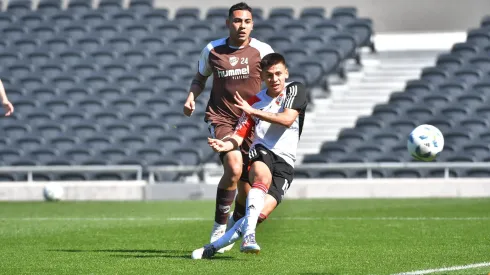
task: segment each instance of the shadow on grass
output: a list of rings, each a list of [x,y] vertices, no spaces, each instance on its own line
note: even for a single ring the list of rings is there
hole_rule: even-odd
[[[83,252],[93,252],[122,253],[155,253],[159,254],[164,253],[188,253],[189,255],[193,251],[173,250],[166,250],[148,249],[144,249],[138,250],[140,249],[99,249],[91,250],[69,249],[61,249],[59,250],[51,250],[49,251],[64,252],[80,253]]]
[[[187,259],[191,259],[191,255],[192,251],[174,250],[167,250],[145,249],[98,249],[92,250],[70,249],[60,249],[56,250],[48,250],[56,252],[79,253],[84,253],[88,252],[95,253],[101,252],[102,253],[138,253],[136,254],[111,254],[110,257],[127,258],[166,258]],[[228,256],[223,256],[219,255],[211,260],[239,260],[235,258]]]
[[[187,259],[191,259],[190,254],[182,255],[140,255],[127,255],[113,254],[115,255],[110,255],[111,257],[124,258],[168,258]],[[239,260],[230,256],[219,256],[217,257],[210,259],[214,261],[217,260]]]

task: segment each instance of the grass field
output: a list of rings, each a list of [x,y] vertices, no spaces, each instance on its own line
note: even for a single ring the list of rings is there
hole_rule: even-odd
[[[410,200],[297,200],[285,201],[270,218],[257,229],[257,240],[263,249],[259,255],[240,254],[237,244],[229,253],[219,255],[211,260],[190,260],[190,253],[207,242],[212,223],[214,202],[208,201],[164,202],[120,202],[0,203],[0,273],[5,274],[266,274],[388,274],[490,262],[490,199],[416,199]],[[490,274],[490,266],[453,271],[438,272],[430,274]]]

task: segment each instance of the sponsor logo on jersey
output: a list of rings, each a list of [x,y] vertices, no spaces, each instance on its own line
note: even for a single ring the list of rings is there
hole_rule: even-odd
[[[232,66],[234,66],[238,63],[239,59],[237,57],[233,56],[231,56],[230,58],[229,56],[229,61]]]
[[[217,70],[218,77],[221,78],[231,77],[234,79],[244,79],[249,77],[250,72],[249,65],[245,66],[247,67],[234,69],[226,70]]]

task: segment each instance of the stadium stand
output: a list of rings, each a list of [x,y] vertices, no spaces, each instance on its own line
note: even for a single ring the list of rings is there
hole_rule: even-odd
[[[406,137],[415,126],[422,124],[431,124],[439,128],[445,136],[445,149],[437,159],[438,162],[485,162],[489,160],[488,154],[489,150],[488,139],[489,112],[488,104],[490,92],[490,59],[488,52],[490,45],[490,30],[487,16],[481,20],[481,27],[468,30],[465,43],[455,43],[448,53],[441,53],[434,62],[434,66],[424,68],[420,74],[419,79],[407,81],[404,91],[392,93],[388,102],[376,105],[370,116],[358,118],[355,127],[343,129],[335,141],[323,143],[319,153],[306,155],[302,163],[363,162],[410,162],[415,161],[406,151]],[[405,169],[401,171],[373,171],[373,177],[432,177],[439,176],[444,172],[440,169],[414,170]],[[451,170],[451,177],[490,177],[490,169],[481,168],[477,169],[462,168]],[[354,172],[319,171],[310,173],[302,173],[302,177],[316,177],[347,178],[366,177]],[[352,12],[341,9],[341,21],[347,24]]]
[[[2,65],[0,76],[16,109],[13,117],[1,118],[0,127],[3,133],[0,143],[0,165],[47,165],[126,164],[157,165],[163,162],[173,165],[215,162],[216,158],[206,144],[207,130],[202,120],[207,96],[203,96],[197,101],[198,112],[190,118],[184,118],[181,110],[191,78],[195,72],[194,64],[206,42],[227,35],[222,23],[228,9],[217,7],[202,14],[198,8],[180,8],[170,20],[168,9],[154,9],[150,0],[132,0],[126,10],[120,0],[102,0],[95,8],[90,1],[70,0],[66,9],[62,9],[61,1],[43,0],[33,9],[30,1],[12,1],[0,15],[2,39],[0,57]],[[291,8],[274,8],[266,19],[260,7],[254,10],[256,23],[254,36],[269,43],[278,51],[284,52],[290,63],[292,79],[303,81],[310,88],[321,87],[328,91],[327,76],[334,74],[345,75],[344,63],[351,58],[360,63],[359,50],[363,47],[374,49],[371,40],[373,28],[371,20],[358,17],[355,9],[346,7],[335,10],[329,19],[324,8],[304,8],[296,19]],[[48,179],[69,180],[111,178],[129,178],[125,173],[82,173],[52,174],[47,172],[42,177]],[[469,71],[459,71],[462,78],[482,77],[477,71]],[[2,176],[1,180],[20,180],[19,176]],[[478,59],[474,61],[485,67]]]

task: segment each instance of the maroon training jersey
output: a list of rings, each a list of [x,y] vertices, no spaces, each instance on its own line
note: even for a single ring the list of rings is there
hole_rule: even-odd
[[[273,52],[272,48],[267,44],[256,39],[252,38],[248,45],[240,48],[233,47],[228,44],[228,38],[223,38],[211,42],[203,49],[198,64],[198,68],[200,75],[207,76],[213,75],[213,84],[210,97],[206,111],[206,115],[205,120],[212,123],[223,123],[235,126],[242,112],[239,108],[234,106],[235,102],[234,95],[237,90],[246,101],[261,90],[260,65],[261,58],[266,55]]]

